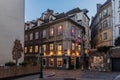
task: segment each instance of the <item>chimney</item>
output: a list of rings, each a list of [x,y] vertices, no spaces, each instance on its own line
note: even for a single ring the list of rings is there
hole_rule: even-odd
[[[97,6],[97,12],[99,10],[102,4],[98,3]]]

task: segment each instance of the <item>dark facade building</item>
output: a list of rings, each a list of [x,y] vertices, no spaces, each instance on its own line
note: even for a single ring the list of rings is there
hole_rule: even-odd
[[[70,10],[70,11],[66,13],[62,13],[58,14],[59,13],[54,14],[53,10],[48,9],[48,10],[43,13],[41,17],[36,20],[28,22],[25,23],[25,39],[24,44],[25,42],[24,48],[25,58],[24,56],[25,61],[27,61],[31,63],[35,61],[38,62],[39,60],[39,54],[41,50],[40,48],[41,44],[43,49],[44,49],[43,53],[43,57],[42,61],[43,63],[43,67],[48,68],[55,68],[68,69],[71,67],[77,68],[80,61],[80,58],[82,54],[83,56],[84,48],[84,40],[85,30],[84,26],[80,25],[79,23],[74,20],[76,15],[75,14],[83,12],[78,8],[74,8],[76,9]],[[86,13],[83,14],[86,15]]]

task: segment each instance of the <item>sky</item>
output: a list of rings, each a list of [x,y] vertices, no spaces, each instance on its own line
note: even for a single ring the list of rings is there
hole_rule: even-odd
[[[39,18],[43,12],[47,10],[47,9],[51,9],[54,10],[54,14],[55,13],[59,12],[58,13],[66,12],[74,8],[79,7],[81,9],[85,9],[85,8],[89,10],[88,15],[91,20],[91,17],[95,15],[96,13],[96,8],[97,10],[96,5],[98,3],[104,4],[103,3],[107,0],[25,0],[25,22],[28,21],[36,20],[36,18]]]

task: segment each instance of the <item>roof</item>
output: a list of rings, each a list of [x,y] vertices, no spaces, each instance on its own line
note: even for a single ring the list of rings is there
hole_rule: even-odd
[[[73,8],[75,9],[69,10],[70,11],[66,12],[66,15],[68,15],[80,12],[82,11],[78,8]]]
[[[94,23],[94,21],[96,18],[101,9],[102,8],[106,5],[110,3],[111,1],[112,0],[108,0],[103,4],[102,4],[97,12],[93,18],[91,22],[90,28],[91,28],[93,23]]]
[[[67,16],[66,15],[65,13],[61,13],[55,16],[58,20],[59,19]]]

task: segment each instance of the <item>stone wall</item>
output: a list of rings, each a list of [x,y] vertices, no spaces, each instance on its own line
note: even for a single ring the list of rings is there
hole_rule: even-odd
[[[17,66],[9,67],[0,67],[0,79],[3,78],[11,77],[15,77],[19,76],[26,75],[39,72],[39,66],[35,65],[37,66],[29,65],[27,66],[19,66],[15,67]]]

